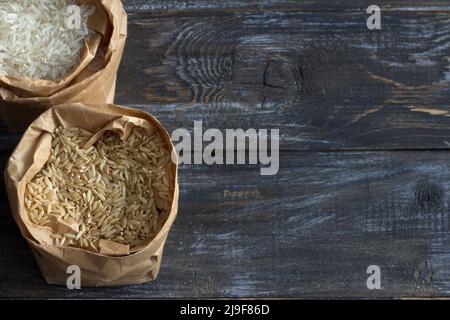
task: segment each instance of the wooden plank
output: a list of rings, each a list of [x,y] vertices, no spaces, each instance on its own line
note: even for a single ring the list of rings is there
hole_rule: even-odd
[[[5,128],[3,132],[0,128],[0,152],[3,152],[12,153],[12,152],[17,144],[20,140],[21,134],[17,133],[9,133],[5,132],[6,130]]]
[[[138,16],[130,19],[128,44],[119,74],[117,102],[151,111],[165,123],[170,130],[181,127],[192,128],[194,120],[203,120],[205,128],[279,128],[282,136],[281,147],[285,150],[308,150],[363,149],[367,150],[447,148],[450,140],[450,85],[450,16],[444,13],[391,12],[383,14],[382,31],[368,31],[365,25],[367,15],[363,12],[312,12],[224,13],[212,12],[204,15],[186,13],[166,16]]]
[[[12,220],[7,208],[3,183],[0,183],[0,255],[6,259],[0,259],[0,297],[84,298],[226,297],[403,297],[448,296],[450,292],[450,248],[449,215],[450,169],[447,152],[288,152],[282,154],[281,169],[277,176],[261,177],[256,166],[182,166],[180,173],[181,198],[179,215],[167,242],[161,272],[157,281],[149,284],[104,290],[98,289],[85,289],[75,292],[59,287],[47,286],[41,278],[31,255]],[[366,285],[366,267],[377,264],[381,268],[382,290],[367,290]]]
[[[268,1],[248,0],[235,0],[231,1],[215,0],[190,0],[186,1],[178,0],[174,1],[160,0],[129,0],[123,1],[126,9],[129,14],[141,14],[150,15],[182,13],[222,12],[262,12],[287,11],[360,11],[375,3],[370,0],[333,1],[323,0],[306,0],[301,1],[295,0],[272,0]],[[382,10],[409,11],[446,11],[450,10],[450,4],[445,0],[424,2],[419,0],[396,0],[395,2],[387,0],[380,0],[375,2]]]

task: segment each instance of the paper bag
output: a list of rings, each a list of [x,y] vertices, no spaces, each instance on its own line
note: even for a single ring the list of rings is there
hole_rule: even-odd
[[[89,17],[88,26],[97,33],[89,39],[81,53],[81,62],[69,75],[59,81],[41,80],[4,76],[0,78],[0,120],[3,120],[9,131],[18,132],[24,131],[32,121],[44,111],[52,106],[67,103],[78,102],[102,105],[106,103],[113,103],[114,99],[117,73],[125,45],[127,34],[127,17],[120,0],[81,0],[77,2],[94,5],[96,9],[93,15]]]
[[[5,181],[12,214],[22,234],[30,245],[43,275],[47,282],[51,284],[66,284],[68,276],[67,268],[72,265],[79,266],[81,271],[81,286],[105,286],[141,283],[155,279],[159,271],[164,244],[172,224],[177,214],[179,193],[177,179],[177,163],[170,162],[169,166],[170,188],[172,194],[170,208],[158,221],[158,231],[155,237],[145,241],[127,255],[117,256],[114,251],[115,247],[110,245],[108,254],[102,254],[79,248],[49,244],[47,240],[51,231],[49,227],[45,227],[34,224],[30,220],[25,206],[24,199],[26,185],[45,164],[51,152],[51,133],[58,127],[79,127],[94,133],[94,137],[100,137],[104,130],[113,128],[117,132],[127,134],[133,126],[137,126],[157,131],[167,146],[168,150],[171,154],[174,148],[169,135],[160,123],[151,115],[143,111],[112,105],[105,105],[101,107],[91,106],[78,103],[56,106],[46,111],[37,118],[26,131],[8,162],[5,172]]]

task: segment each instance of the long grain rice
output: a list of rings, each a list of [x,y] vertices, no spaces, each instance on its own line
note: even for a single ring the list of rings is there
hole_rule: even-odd
[[[170,173],[170,156],[166,146],[157,132],[149,137],[143,129],[135,127],[127,140],[122,141],[116,133],[106,132],[92,147],[84,150],[83,145],[93,134],[78,128],[58,128],[53,135],[52,152],[46,164],[26,186],[24,202],[33,223],[55,229],[52,221],[61,218],[67,224],[76,223],[75,231],[61,234],[53,232],[54,245],[67,245],[85,248],[91,247],[98,248],[98,240],[105,239],[132,246],[131,248],[156,235],[158,226],[170,207],[170,193],[174,191],[169,187]],[[146,156],[152,159],[158,156],[158,161],[148,161]]]
[[[67,75],[80,62],[80,52],[89,33],[87,25],[87,20],[96,7],[83,5],[79,6],[72,0],[9,0],[0,2],[0,75],[5,75],[37,79],[58,80]]]

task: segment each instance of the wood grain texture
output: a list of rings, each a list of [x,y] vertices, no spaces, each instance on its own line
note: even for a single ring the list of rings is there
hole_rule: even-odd
[[[418,8],[417,2],[399,1],[404,11],[383,13],[383,30],[370,32],[365,26],[366,12],[352,9],[361,5],[348,3],[346,12],[327,12],[324,3],[315,2],[316,11],[302,11],[307,2],[296,2],[298,11],[251,12],[219,11],[227,2],[208,2],[213,7],[201,14],[186,9],[184,2],[128,1],[125,6],[130,12],[130,34],[119,76],[117,102],[152,111],[172,130],[180,127],[191,128],[194,120],[203,120],[206,128],[279,128],[282,133],[281,147],[286,150],[335,150],[364,149],[368,150],[448,148],[450,137],[449,113],[450,89],[450,16],[437,10],[433,13],[410,10],[408,6]],[[163,3],[180,8],[182,12],[166,15],[152,8]],[[441,8],[446,2],[427,2],[429,8]],[[201,7],[201,2],[189,2],[188,7]],[[278,5],[283,2],[273,1],[269,5]],[[0,151],[2,146],[9,143],[0,140]],[[230,2],[231,8],[236,8],[236,3]]]
[[[197,13],[206,12],[234,12],[297,11],[363,11],[375,2],[368,0],[337,1],[319,0],[273,0],[269,1],[247,0],[234,0],[230,1],[222,0],[190,0],[186,1],[174,0],[124,0],[124,4],[128,14],[141,13],[148,15],[159,14],[179,14],[197,12]],[[450,4],[445,0],[434,1],[406,0],[380,0],[375,3],[384,10],[397,11],[436,12],[444,12],[450,10]]]
[[[279,128],[282,133],[281,145],[285,149],[298,150],[361,149],[378,150],[408,148],[447,148],[450,140],[449,102],[450,98],[450,16],[446,13],[389,12],[382,15],[382,31],[367,31],[365,12],[271,12],[261,13],[209,12],[201,15],[188,12],[184,14],[147,16],[139,13],[130,22],[130,36],[125,61],[120,72],[117,99],[120,103],[146,108],[157,113],[170,128],[191,127],[194,120],[203,120],[206,128]]]
[[[448,260],[450,252],[449,240],[450,170],[447,152],[415,152],[413,158],[409,152],[303,153],[283,153],[280,174],[272,177],[261,177],[256,166],[185,166],[181,168],[180,177],[181,198],[179,215],[167,242],[160,275],[156,282],[145,285],[106,289],[84,289],[75,293],[61,287],[50,287],[45,284],[5,205],[6,199],[2,190],[0,213],[1,255],[0,266],[0,297],[54,298],[69,297],[114,298],[189,297],[369,297],[447,296],[450,291]],[[366,268],[371,264],[379,265],[382,273],[382,290],[369,291],[366,287]]]
[[[277,176],[261,177],[257,166],[182,166],[180,170],[180,211],[166,245],[161,272],[156,282],[138,286],[74,291],[44,284],[31,253],[10,216],[2,176],[0,182],[0,298],[148,298],[171,297],[446,297],[450,296],[450,252],[449,239],[450,177],[448,147],[450,140],[450,21],[448,1],[376,1],[382,8],[382,31],[367,31],[365,8],[373,1],[365,0],[339,1],[216,1],[166,1],[124,0],[129,17],[129,36],[118,80],[117,103],[150,111],[171,131],[177,128],[192,129],[194,120],[203,120],[204,128],[279,128],[281,136],[280,172]],[[0,171],[21,136],[0,130]],[[380,265],[382,274],[382,290],[369,291],[366,287],[366,267],[372,264]]]

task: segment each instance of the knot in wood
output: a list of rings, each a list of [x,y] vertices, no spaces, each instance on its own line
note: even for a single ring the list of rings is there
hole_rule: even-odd
[[[415,201],[418,207],[426,211],[430,211],[438,209],[442,207],[443,201],[443,196],[444,196],[442,188],[436,183],[432,182],[428,180],[421,180],[416,184],[415,195]]]

